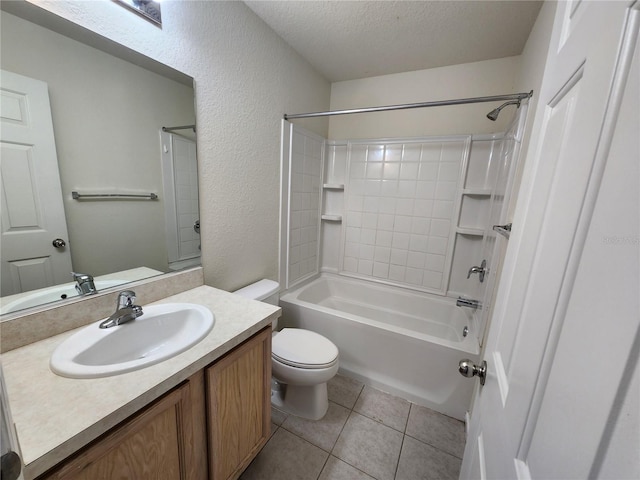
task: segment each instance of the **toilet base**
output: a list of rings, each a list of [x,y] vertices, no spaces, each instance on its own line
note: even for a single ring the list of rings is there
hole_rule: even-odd
[[[271,400],[271,404],[276,408],[286,413],[292,414],[300,417],[312,420],[319,420],[324,417],[328,409],[328,400],[327,383],[322,383],[310,386],[286,385],[272,378]]]

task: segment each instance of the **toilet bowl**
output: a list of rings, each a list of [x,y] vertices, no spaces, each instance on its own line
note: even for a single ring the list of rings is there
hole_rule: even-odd
[[[280,332],[274,331],[277,327],[277,319],[272,324],[273,331],[272,342],[272,383],[271,402],[273,406],[287,413],[314,420],[319,420],[325,415],[328,408],[327,382],[337,374],[339,353],[335,344],[325,337],[309,330],[292,328],[283,328]],[[235,292],[233,292],[244,297],[277,305],[279,297],[279,283],[269,280],[261,280]]]

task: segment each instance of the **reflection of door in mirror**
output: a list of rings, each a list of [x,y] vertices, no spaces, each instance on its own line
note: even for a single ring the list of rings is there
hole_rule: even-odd
[[[167,248],[159,130],[164,126],[189,125],[195,123],[193,80],[186,75],[67,22],[59,25],[54,17],[29,2],[0,2],[0,27],[2,47],[1,68],[47,83],[64,210],[69,238],[62,235],[48,237],[48,247],[56,237],[73,246],[71,253],[74,270],[89,274],[97,281],[124,283],[170,271]],[[68,298],[69,291],[75,296],[70,267],[65,269],[64,278],[56,282],[61,288],[45,292],[34,292],[27,305],[21,300],[21,309],[60,298]],[[84,194],[156,194],[155,200],[131,197],[73,198],[74,191]],[[7,309],[16,299],[2,291],[0,315],[12,311]],[[180,130],[180,134],[193,139],[191,132]],[[37,20],[41,24],[29,22],[28,17]]]
[[[199,231],[194,228],[199,219],[197,166],[195,141],[187,137],[164,131],[161,133],[162,151],[162,167],[165,215],[166,240],[169,268],[175,270],[199,264],[200,260],[200,244]]]
[[[1,180],[0,184],[2,208],[1,224],[1,295],[5,296],[70,281],[71,259],[60,181],[47,83],[6,71],[2,71],[0,79],[1,85],[1,147],[2,161],[0,170]]]

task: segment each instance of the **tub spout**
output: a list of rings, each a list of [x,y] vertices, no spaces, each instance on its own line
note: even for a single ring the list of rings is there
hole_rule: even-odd
[[[460,307],[466,307],[476,309],[481,309],[482,307],[481,302],[478,300],[470,299],[463,297],[458,297],[457,302],[456,300],[456,305]]]

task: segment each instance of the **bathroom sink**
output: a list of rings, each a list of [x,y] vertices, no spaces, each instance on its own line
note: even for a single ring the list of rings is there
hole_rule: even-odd
[[[73,378],[95,378],[120,374],[140,369],[160,362],[185,351],[203,339],[214,328],[215,316],[206,308],[200,305],[184,303],[170,303],[143,307],[143,315],[130,322],[104,329],[99,328],[100,321],[93,323],[74,334],[58,346],[51,356],[50,365],[52,371],[61,376]]]
[[[23,296],[2,306],[0,313],[5,314],[19,310],[41,305],[63,299],[69,299],[77,297],[78,293],[75,289],[75,284],[70,284],[57,286],[41,289],[28,293]],[[94,283],[97,290],[100,291],[104,289],[120,285],[129,282],[129,280],[96,280]]]

